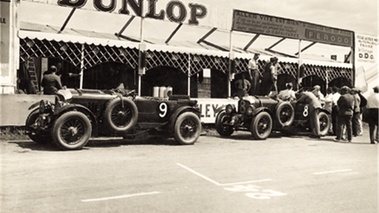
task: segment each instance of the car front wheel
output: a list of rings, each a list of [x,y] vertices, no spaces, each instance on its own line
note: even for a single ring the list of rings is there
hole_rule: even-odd
[[[26,132],[29,138],[33,141],[40,144],[44,144],[50,141],[51,141],[51,137],[48,131],[41,131],[35,128],[33,128],[33,125],[37,125],[35,124],[37,120],[38,118],[39,120],[39,109],[35,109],[29,114],[26,120],[25,127]]]
[[[317,118],[319,121],[319,134],[320,136],[324,136],[328,134],[331,125],[331,121],[330,118],[327,113],[323,112],[319,112],[317,116]]]
[[[87,144],[89,139],[91,135],[92,129],[91,123],[88,117],[84,114],[80,112],[76,111],[73,111],[62,114],[55,122],[53,128],[52,137],[54,142],[57,146],[63,150],[76,150],[81,149]]]
[[[174,127],[174,137],[176,141],[180,144],[185,145],[190,145],[195,143],[199,137],[201,132],[201,123],[199,118],[195,113],[189,112],[185,112],[183,113],[177,117]]]
[[[260,112],[253,118],[250,126],[250,130],[255,139],[262,140],[266,139],[270,134],[271,133],[273,124],[272,123],[272,119],[269,113],[265,112]]]
[[[227,116],[225,110],[223,110],[219,112],[216,117],[215,124],[216,131],[222,136],[225,137],[232,135],[232,134],[234,131],[233,127],[228,125],[224,125],[225,122],[230,122],[230,116]]]

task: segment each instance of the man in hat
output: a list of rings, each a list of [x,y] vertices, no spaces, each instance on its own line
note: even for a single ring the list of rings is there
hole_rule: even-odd
[[[338,110],[338,119],[337,132],[337,136],[335,139],[336,142],[338,142],[342,139],[343,133],[343,127],[346,127],[347,135],[348,142],[351,142],[352,138],[352,120],[354,109],[354,98],[350,93],[350,88],[344,85],[341,89],[341,95],[337,102]]]
[[[324,99],[325,101],[325,98],[321,91],[321,87],[318,85],[316,85],[313,87],[312,94],[313,92],[318,99],[323,101]]]
[[[367,115],[365,115],[365,120],[369,125],[370,140],[371,144],[379,143],[378,142],[378,123],[379,115],[378,117],[379,109],[379,86],[373,87],[374,93],[370,95],[367,99],[367,106],[366,104],[367,111]],[[375,129],[376,131],[376,138],[375,135]]]
[[[286,88],[285,90],[281,90],[278,95],[278,98],[285,101],[289,101],[294,100],[296,99],[295,92],[293,89],[293,85],[292,82],[286,83]]]
[[[248,65],[250,81],[251,86],[250,89],[250,95],[257,95],[257,90],[261,74],[259,70],[258,61],[260,55],[259,53],[255,53],[253,58],[250,60],[249,61]]]
[[[62,89],[62,86],[60,78],[57,74],[56,76],[57,69],[55,65],[51,66],[49,70],[46,72],[44,74],[41,84],[43,88],[43,93],[49,95],[55,94],[59,89]]]

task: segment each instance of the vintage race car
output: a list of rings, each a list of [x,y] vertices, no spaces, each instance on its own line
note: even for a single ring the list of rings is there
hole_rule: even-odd
[[[282,134],[289,135],[304,134],[308,134],[312,132],[310,122],[311,117],[310,112],[310,108],[308,103],[295,101],[291,103],[294,105],[295,113],[294,121],[291,125],[285,126],[281,129]],[[319,132],[318,136],[324,136],[328,134],[331,126],[332,125],[331,118],[331,112],[327,109],[324,107],[318,109],[317,120],[318,118],[319,128]]]
[[[52,141],[56,145],[63,150],[74,150],[83,148],[87,143],[91,137],[113,137],[117,136],[127,138],[131,138],[136,135],[142,133],[146,133],[168,137],[173,137],[180,144],[187,145],[195,143],[200,135],[201,130],[200,115],[200,111],[195,100],[191,100],[187,95],[172,95],[167,98],[143,97],[136,96],[135,91],[117,90],[64,89],[57,92],[54,104],[44,99],[28,108],[32,110],[26,120],[26,133],[32,140],[38,143],[44,143]]]
[[[272,131],[277,131],[285,133],[296,134],[296,130],[303,131],[310,131],[309,113],[303,113],[308,111],[308,104],[295,101],[283,101],[269,97],[253,96],[246,96],[239,99],[237,109],[234,105],[230,104],[218,109],[215,121],[215,126],[216,130],[221,136],[226,137],[232,135],[234,131],[250,131],[252,134],[254,139],[261,140],[266,139],[270,135]],[[331,123],[330,120],[329,112],[321,108],[318,115],[320,127],[320,136],[326,135],[329,129]]]
[[[281,127],[290,125],[293,123],[295,114],[293,106],[290,102],[277,100],[269,97],[253,96],[244,96],[239,100],[237,110],[234,105],[230,104],[218,110],[215,121],[215,127],[217,132],[222,136],[230,136],[235,131],[239,130],[246,131],[250,131],[255,139],[265,139],[269,136],[273,129],[280,129]]]

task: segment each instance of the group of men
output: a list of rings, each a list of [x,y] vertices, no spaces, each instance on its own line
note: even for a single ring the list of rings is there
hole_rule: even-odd
[[[276,57],[272,57],[269,62],[265,65],[263,74],[259,70],[258,60],[260,55],[261,54],[255,53],[253,59],[249,60],[248,67],[249,73],[248,71],[247,79],[249,82],[251,86],[250,87],[249,94],[252,95],[269,95],[270,91],[275,91],[277,95],[278,91],[277,85],[278,67],[278,58]],[[260,85],[265,85],[263,86],[258,86]]]
[[[332,101],[332,111],[333,133],[336,136],[335,141],[339,141],[347,139],[348,142],[351,142],[353,137],[361,136],[363,132],[362,125],[362,121],[366,121],[369,125],[370,143],[373,144],[378,143],[378,133],[377,128],[378,124],[379,98],[379,86],[373,87],[373,93],[368,96],[367,99],[361,94],[359,89],[355,88],[350,88],[344,85],[338,92],[338,88],[334,87],[328,89],[328,93],[326,100]]]
[[[365,120],[369,125],[370,137],[370,141],[373,145],[378,142],[378,131],[374,132],[378,125],[379,96],[378,92],[379,86],[374,87],[374,93],[366,99],[358,89],[344,86],[339,89],[336,87],[328,88],[328,93],[325,98],[319,85],[314,86],[312,91],[305,91],[301,88],[296,93],[293,89],[293,84],[290,82],[285,84],[287,88],[278,92],[277,82],[278,70],[278,59],[275,57],[270,58],[270,62],[266,64],[262,73],[260,72],[258,64],[259,54],[254,54],[254,57],[250,60],[248,65],[249,71],[246,79],[250,85],[249,91],[247,93],[251,95],[262,95],[266,96],[270,94],[277,94],[277,98],[290,101],[294,100],[307,102],[311,108],[310,110],[312,135],[317,137],[319,132],[319,122],[317,117],[318,111],[321,107],[321,102],[331,103],[332,119],[332,133],[336,136],[335,141],[346,140],[351,143],[353,137],[362,136],[362,116],[364,110],[365,112]]]

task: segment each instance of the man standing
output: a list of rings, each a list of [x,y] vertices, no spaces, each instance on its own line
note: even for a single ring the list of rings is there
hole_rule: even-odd
[[[301,89],[296,93],[297,101],[298,102],[309,104],[304,106],[307,107],[307,113],[310,117],[310,126],[312,131],[312,135],[310,136],[314,137],[319,138],[320,128],[320,126],[318,116],[319,109],[322,107],[321,103],[317,97],[311,92],[307,91],[303,91],[303,89]]]
[[[374,144],[378,142],[379,141],[375,141],[375,128],[376,130],[376,135],[378,135],[378,123],[379,115],[378,117],[379,107],[379,86],[373,87],[374,93],[370,95],[367,99],[367,103],[366,107],[367,109],[367,113],[365,116],[365,120],[368,122],[369,126],[370,140],[371,144]]]
[[[362,129],[360,128],[360,124],[359,119],[360,121],[361,107],[360,109],[361,101],[360,97],[358,94],[359,90],[356,88],[352,88],[351,91],[352,96],[353,94],[354,100],[354,111],[352,120],[352,124],[353,136],[355,137],[361,135]]]
[[[341,95],[337,102],[338,110],[338,121],[337,132],[337,136],[334,140],[338,142],[342,139],[343,131],[342,131],[344,126],[346,127],[347,135],[348,142],[351,142],[352,138],[352,121],[354,106],[354,97],[349,93],[351,92],[349,87],[345,86],[344,85],[341,89]]]
[[[62,89],[62,86],[60,78],[57,74],[56,76],[57,69],[55,66],[51,66],[49,71],[45,72],[41,84],[43,88],[43,93],[47,95],[51,95],[56,93],[59,89]]]
[[[259,80],[261,76],[261,74],[259,70],[258,61],[260,55],[259,53],[255,53],[253,59],[249,60],[248,66],[250,77],[250,82],[251,86],[250,91],[250,95],[257,95],[257,90],[259,82]]]
[[[262,80],[260,84],[260,95],[265,95],[265,96],[269,95],[273,87],[277,94],[277,71],[278,73],[277,66],[278,58],[274,57],[272,57],[271,59],[270,57],[270,62],[266,64],[265,69],[262,76]]]
[[[339,100],[340,96],[339,89],[335,86],[333,86],[332,89],[332,114],[331,112],[332,118],[332,123],[333,135],[337,136],[338,120],[338,110],[337,101]]]

